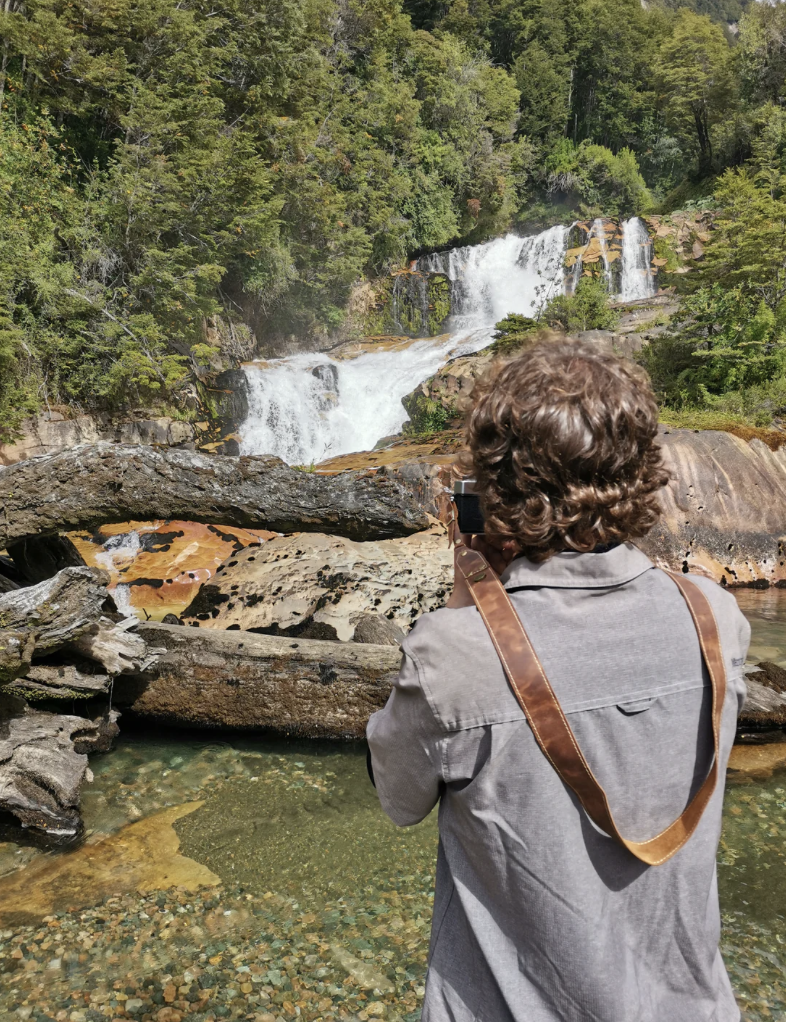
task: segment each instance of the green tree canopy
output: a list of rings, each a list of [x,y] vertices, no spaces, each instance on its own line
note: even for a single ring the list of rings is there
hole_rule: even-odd
[[[707,17],[683,9],[679,14],[670,35],[663,41],[658,55],[657,66],[658,88],[665,107],[666,121],[678,138],[697,150],[699,175],[709,174],[713,168],[712,128],[726,114],[732,101],[734,84],[730,48],[721,28]]]

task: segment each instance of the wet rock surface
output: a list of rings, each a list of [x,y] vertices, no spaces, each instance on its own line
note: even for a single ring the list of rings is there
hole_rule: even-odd
[[[662,519],[640,543],[641,548],[660,563],[703,573],[726,585],[740,585],[760,580],[768,584],[786,583],[786,559],[784,555],[786,524],[782,510],[786,505],[786,446],[773,451],[759,439],[748,441],[724,432],[664,428],[660,438],[666,465],[672,474],[672,480],[660,494],[664,512]]]
[[[179,616],[227,557],[252,544],[258,545],[277,534],[263,530],[250,530],[175,520],[166,521],[118,523],[89,532],[72,533],[69,537],[87,564],[105,570],[109,576],[108,588],[119,608],[125,613],[134,613],[142,619],[163,620],[168,614],[175,617],[166,623],[178,623]]]

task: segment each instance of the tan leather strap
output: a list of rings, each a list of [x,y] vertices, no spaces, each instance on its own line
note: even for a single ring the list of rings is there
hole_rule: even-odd
[[[509,597],[495,572],[480,552],[464,547],[457,552],[457,566],[467,582],[472,596],[498,653],[513,691],[542,750],[564,782],[573,789],[589,816],[600,829],[620,842],[637,858],[650,865],[658,865],[668,860],[686,843],[696,828],[716,786],[719,767],[720,725],[726,690],[726,675],[716,621],[708,600],[700,588],[683,576],[666,572],[678,587],[690,610],[712,686],[712,724],[714,744],[714,760],[708,775],[680,817],[660,833],[646,841],[629,841],[620,834],[613,817],[606,794],[589,767]]]

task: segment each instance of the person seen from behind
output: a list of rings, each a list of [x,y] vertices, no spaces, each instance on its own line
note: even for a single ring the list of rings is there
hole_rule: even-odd
[[[397,825],[418,824],[439,801],[439,850],[423,1022],[738,1022],[740,1015],[719,950],[720,922],[715,861],[720,834],[725,770],[745,692],[743,669],[751,630],[731,595],[707,578],[663,572],[635,545],[659,520],[658,491],[668,480],[656,439],[658,411],[647,377],[637,366],[585,345],[543,339],[477,384],[467,422],[468,456],[485,520],[484,536],[462,536],[456,546],[455,589],[446,607],[422,617],[404,642],[402,669],[386,707],[371,716],[367,732],[372,770],[382,807]]]

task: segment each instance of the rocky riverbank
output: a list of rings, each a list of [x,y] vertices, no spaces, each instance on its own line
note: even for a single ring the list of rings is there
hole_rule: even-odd
[[[75,837],[80,831],[79,802],[89,751],[106,747],[116,729],[116,715],[168,725],[269,730],[311,736],[360,737],[369,714],[383,704],[400,661],[396,642],[419,614],[442,604],[450,588],[451,563],[444,523],[461,440],[449,431],[435,438],[402,438],[380,450],[331,461],[310,472],[296,471],[274,458],[238,458],[144,446],[88,445],[0,469],[0,496],[5,510],[0,536],[12,558],[0,562],[5,595],[0,597],[0,667],[5,688],[0,756],[4,811],[17,823],[50,835]],[[664,567],[704,572],[727,586],[781,587],[785,585],[782,508],[786,503],[786,448],[723,433],[662,429],[662,445],[673,478],[663,494],[664,518],[642,545]],[[188,512],[208,523],[212,564],[189,528],[151,531],[147,550],[139,534],[122,523],[116,534],[125,543],[135,534],[138,548],[114,567],[113,588],[124,614],[108,594],[105,574],[79,564],[92,550],[96,566],[112,550],[109,534],[103,552],[87,538],[100,523],[149,518],[153,512],[180,518]],[[750,678],[752,699],[742,728],[752,739],[781,734],[786,722],[785,650],[777,643],[759,648]],[[162,608],[178,565],[191,579],[189,606],[169,618],[178,624],[140,624],[130,613],[129,589],[155,591]],[[184,569],[191,556],[202,556],[204,575]],[[173,558],[168,547],[182,538],[186,545]],[[70,543],[57,530],[81,528]]]

